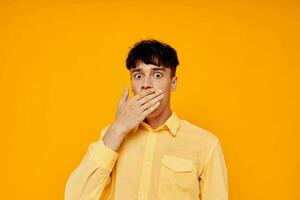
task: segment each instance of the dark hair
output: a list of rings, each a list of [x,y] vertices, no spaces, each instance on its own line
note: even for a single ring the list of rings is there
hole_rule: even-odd
[[[160,41],[152,39],[148,39],[146,40],[142,40],[139,42],[137,42],[129,52],[126,61],[126,65],[128,70],[132,69],[130,68],[135,68],[138,62],[142,61],[146,64],[151,64],[168,68],[171,68],[171,77],[174,77],[176,73],[176,68],[179,64],[179,63],[176,51],[169,45]]]

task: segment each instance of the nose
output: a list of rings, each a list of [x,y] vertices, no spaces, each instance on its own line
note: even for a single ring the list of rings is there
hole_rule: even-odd
[[[142,84],[142,89],[151,89],[153,87],[152,84],[151,77],[147,76],[146,75]]]

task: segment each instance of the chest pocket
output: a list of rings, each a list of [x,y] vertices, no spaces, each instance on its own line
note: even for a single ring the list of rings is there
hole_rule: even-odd
[[[175,172],[191,172],[192,170],[193,165],[193,161],[191,160],[186,159],[175,156],[168,155],[164,155],[162,162],[163,165],[171,170],[173,170]]]
[[[164,155],[161,161],[161,166],[160,173],[158,194],[159,196],[159,200],[174,200],[178,199],[183,200],[194,199],[192,198],[197,190],[197,177],[196,168],[193,160],[177,156],[169,155]]]

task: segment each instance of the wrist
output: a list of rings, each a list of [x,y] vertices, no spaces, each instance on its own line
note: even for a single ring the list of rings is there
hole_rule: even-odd
[[[127,132],[126,131],[123,126],[119,123],[115,121],[115,122],[112,123],[110,128],[118,135],[123,136],[125,136]]]

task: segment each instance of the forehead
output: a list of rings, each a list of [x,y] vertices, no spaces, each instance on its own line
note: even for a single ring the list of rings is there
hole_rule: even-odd
[[[157,66],[152,64],[146,64],[142,62],[139,62],[136,66],[135,68],[131,68],[130,70],[132,73],[137,72],[144,72],[159,71],[166,71],[169,69],[161,66]]]

